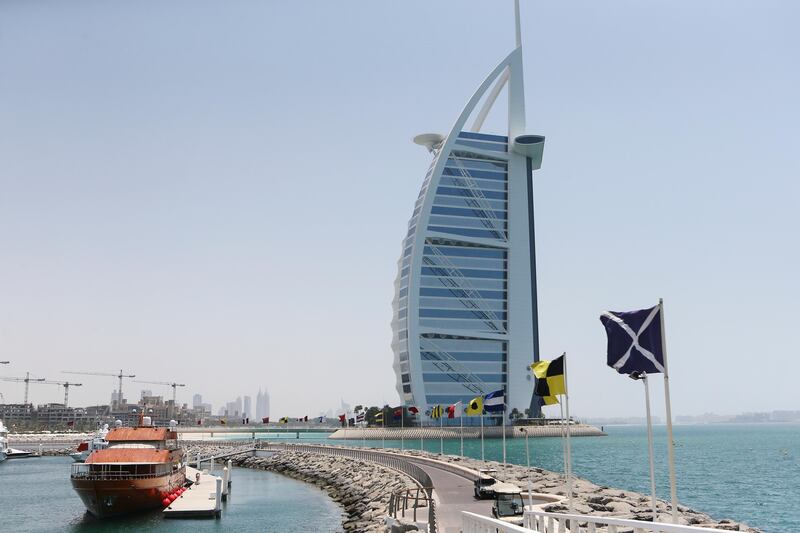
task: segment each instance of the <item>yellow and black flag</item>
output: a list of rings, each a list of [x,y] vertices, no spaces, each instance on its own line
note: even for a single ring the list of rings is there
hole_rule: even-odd
[[[381,410],[381,412],[376,413],[373,418],[374,423],[378,423],[383,424],[384,420],[384,414]]]
[[[285,417],[280,418],[279,421],[280,424],[288,424],[289,420],[289,418],[285,416]]]
[[[536,395],[546,398],[566,394],[566,390],[564,376],[564,355],[563,355],[551,361],[544,360],[533,363],[530,367],[537,379],[534,391]],[[548,404],[546,400],[544,404]],[[557,403],[557,401],[551,403]]]
[[[483,415],[483,396],[479,396],[472,399],[464,409],[464,413],[468,416]]]
[[[557,404],[559,403],[558,398],[557,396],[544,396],[546,397],[542,397],[542,404],[545,405],[552,405]]]
[[[442,405],[436,405],[431,409],[430,416],[433,419],[437,419],[442,417],[444,413],[444,409]]]

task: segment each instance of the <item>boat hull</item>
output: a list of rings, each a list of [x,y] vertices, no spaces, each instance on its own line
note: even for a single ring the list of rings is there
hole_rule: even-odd
[[[169,475],[139,479],[102,480],[72,479],[72,486],[83,502],[89,512],[98,518],[102,518],[127,514],[163,507],[162,500],[168,495],[185,484],[185,471],[182,469]]]

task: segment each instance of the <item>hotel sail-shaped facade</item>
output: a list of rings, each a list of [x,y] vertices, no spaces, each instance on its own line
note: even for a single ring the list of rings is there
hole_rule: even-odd
[[[475,92],[446,136],[431,134],[418,136],[414,141],[427,146],[433,155],[403,241],[393,303],[393,350],[398,392],[404,405],[426,406],[451,404],[499,389],[505,389],[507,409],[523,411],[531,406],[533,384],[527,368],[538,356],[538,337],[532,181],[533,170],[540,169],[544,137],[526,134],[522,58],[518,22],[516,48],[489,75]],[[504,87],[508,98],[508,129],[501,135],[481,132],[484,120]],[[472,126],[467,130],[467,121],[474,117]]]

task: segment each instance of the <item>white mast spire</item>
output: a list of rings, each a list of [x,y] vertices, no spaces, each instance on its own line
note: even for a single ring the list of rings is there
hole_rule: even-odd
[[[512,80],[509,86],[509,135],[511,139],[524,132],[525,125],[524,83],[522,77],[521,44],[521,29],[519,0],[515,0],[515,35],[516,51],[518,56],[513,65],[509,64],[497,81],[480,109],[470,131],[476,132],[480,131],[486,118],[503,88]],[[512,71],[517,71],[513,75]]]

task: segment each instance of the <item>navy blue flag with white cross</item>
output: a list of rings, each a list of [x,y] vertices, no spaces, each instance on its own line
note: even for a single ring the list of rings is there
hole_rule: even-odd
[[[618,312],[606,311],[599,317],[606,330],[608,339],[607,364],[621,374],[629,374],[633,372],[664,373],[664,364],[660,310],[660,305],[652,308],[627,312]]]

